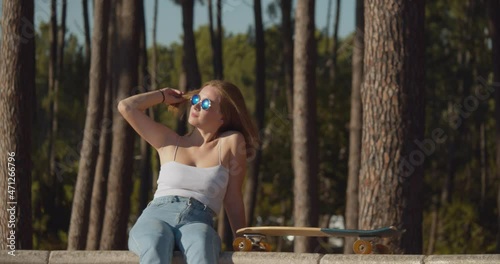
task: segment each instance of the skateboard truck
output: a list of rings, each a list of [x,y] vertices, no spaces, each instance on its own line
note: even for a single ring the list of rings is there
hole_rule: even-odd
[[[380,239],[377,237],[359,237],[353,244],[353,250],[355,254],[369,254],[373,253],[380,254],[391,254],[391,250],[386,246],[382,244],[377,243],[373,243],[375,239]]]
[[[268,252],[271,251],[271,245],[266,242],[265,243],[266,235],[260,234],[244,234],[243,237],[237,237],[233,242],[233,249],[236,251],[264,251]]]

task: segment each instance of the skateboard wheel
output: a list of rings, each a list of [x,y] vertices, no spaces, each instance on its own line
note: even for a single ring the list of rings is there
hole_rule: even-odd
[[[379,254],[390,254],[392,253],[390,249],[386,246],[382,244],[375,244],[375,251]]]
[[[353,250],[355,254],[368,254],[372,253],[372,246],[370,242],[368,241],[362,240],[358,240],[354,242],[353,246]]]
[[[250,239],[242,237],[237,237],[233,242],[233,247],[234,251],[251,251],[252,249],[252,243]]]
[[[260,242],[259,245],[261,249],[267,252],[270,252],[271,250],[271,245],[265,242]]]

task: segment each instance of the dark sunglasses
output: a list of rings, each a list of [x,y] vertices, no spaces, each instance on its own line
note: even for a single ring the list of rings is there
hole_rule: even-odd
[[[198,94],[191,96],[191,103],[192,105],[196,105],[200,102],[201,99],[201,107],[204,110],[208,110],[211,106],[211,100],[209,99],[203,99],[202,101],[199,94]]]

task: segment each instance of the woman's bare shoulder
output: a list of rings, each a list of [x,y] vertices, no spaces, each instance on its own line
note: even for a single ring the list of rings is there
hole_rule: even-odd
[[[220,137],[221,138],[225,141],[232,141],[237,143],[245,140],[245,139],[242,133],[238,131],[230,130],[232,131],[227,131],[221,134]]]
[[[162,164],[166,162],[167,161],[173,160],[174,156],[174,153],[175,149],[179,143],[181,136],[180,136],[176,134],[174,138],[169,139],[169,142],[163,146],[157,149],[157,152],[159,156],[160,160]]]
[[[222,140],[223,147],[224,157],[225,164],[232,164],[234,158],[238,159],[246,156],[246,147],[245,138],[241,132],[237,131],[227,131],[220,135],[220,140]],[[232,168],[231,166],[227,166],[228,168]]]

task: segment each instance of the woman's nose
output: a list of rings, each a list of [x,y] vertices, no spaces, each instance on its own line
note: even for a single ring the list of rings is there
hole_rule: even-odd
[[[198,111],[202,110],[200,109],[201,105],[201,104],[199,101],[198,103],[192,106]]]

